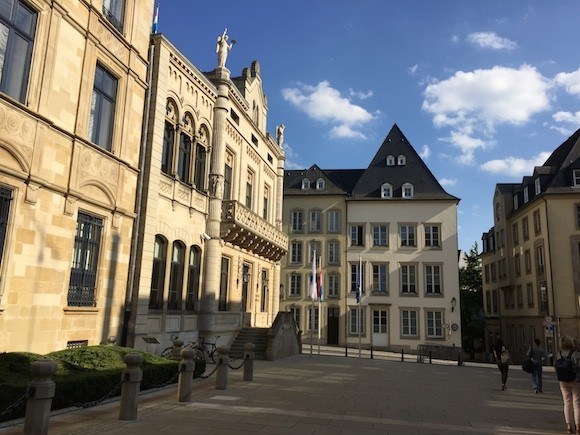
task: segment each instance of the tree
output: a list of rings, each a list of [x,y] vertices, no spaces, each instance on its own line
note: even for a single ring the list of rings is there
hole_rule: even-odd
[[[482,271],[481,261],[479,257],[477,241],[468,253],[464,253],[465,266],[462,266],[459,271],[460,299],[462,331],[462,345],[465,351],[470,353],[472,359],[476,350],[480,350],[484,342],[484,324],[485,316],[483,308]]]

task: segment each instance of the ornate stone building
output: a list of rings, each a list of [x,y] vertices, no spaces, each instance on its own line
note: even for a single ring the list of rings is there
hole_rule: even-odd
[[[397,126],[394,125],[367,169],[322,170],[315,165],[306,170],[285,171],[284,200],[284,228],[289,237],[289,252],[283,261],[283,288],[281,308],[292,313],[303,331],[304,343],[317,342],[319,325],[322,343],[390,349],[416,349],[418,345],[427,343],[448,346],[461,346],[458,271],[457,225],[456,208],[459,200],[444,190]],[[322,263],[323,302],[312,304],[309,290],[314,250]],[[355,298],[360,287],[360,303]]]
[[[147,57],[153,0],[77,0],[73,1],[13,0],[0,8],[0,25],[5,39],[0,60],[0,284],[0,351],[29,351],[43,353],[72,346],[104,343],[111,337],[120,338],[126,304],[131,241],[134,224],[143,113],[147,86]]]
[[[564,333],[577,338],[580,334],[580,129],[555,150],[542,166],[535,167],[532,176],[524,176],[521,183],[497,183],[493,200],[494,214],[494,226],[482,236],[483,244],[482,254],[484,303],[487,317],[485,330],[488,347],[494,343],[495,334],[500,334],[516,361],[522,360],[534,338],[539,338],[546,349],[556,353],[558,338]]]
[[[267,133],[267,100],[263,91],[259,63],[254,62],[237,77],[231,78],[224,61],[230,47],[220,46],[218,64],[214,71],[202,73],[161,34],[153,35],[152,56],[151,100],[147,122],[147,144],[143,169],[142,199],[139,208],[139,230],[136,238],[137,254],[129,330],[129,345],[154,351],[169,345],[175,335],[186,341],[221,336],[220,344],[227,344],[243,326],[269,327],[279,309],[280,259],[287,249],[287,237],[282,231],[282,185],[284,154],[280,144]],[[225,32],[218,41],[228,44]]]

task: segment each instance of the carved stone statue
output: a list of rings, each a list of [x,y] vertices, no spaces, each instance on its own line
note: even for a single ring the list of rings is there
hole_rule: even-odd
[[[281,148],[284,141],[284,135],[285,125],[283,124],[277,125],[276,132],[277,143]]]
[[[216,52],[218,56],[218,67],[225,67],[227,57],[228,53],[232,48],[236,41],[234,40],[229,44],[228,44],[227,28],[226,28],[222,35],[218,36],[217,41]]]

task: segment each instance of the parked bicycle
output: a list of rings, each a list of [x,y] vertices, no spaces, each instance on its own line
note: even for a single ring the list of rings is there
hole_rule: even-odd
[[[201,342],[192,342],[184,343],[181,347],[181,349],[190,349],[194,350],[194,359],[203,360],[209,363],[216,363],[215,355],[217,351],[217,341],[220,336],[217,336],[214,342],[210,342],[205,340],[205,338],[201,338]],[[172,357],[173,353],[174,346],[169,346],[162,351],[161,356],[168,358]],[[179,338],[175,337],[174,341]]]

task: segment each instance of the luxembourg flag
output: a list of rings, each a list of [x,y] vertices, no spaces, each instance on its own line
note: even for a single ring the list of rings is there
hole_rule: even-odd
[[[152,31],[152,33],[157,33],[158,27],[158,21],[159,9],[159,5],[157,5],[155,11],[153,22]]]
[[[311,276],[310,291],[310,295],[313,301],[316,301],[318,297],[317,279],[316,266],[316,251],[313,251],[312,260],[312,271]]]

